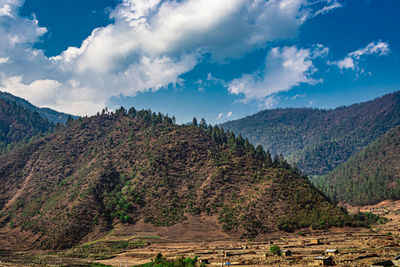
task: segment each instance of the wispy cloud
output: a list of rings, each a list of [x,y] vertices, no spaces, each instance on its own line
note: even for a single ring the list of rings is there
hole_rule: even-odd
[[[388,55],[390,52],[389,44],[382,41],[372,42],[366,46],[350,53],[344,58],[340,60],[329,63],[332,65],[336,65],[340,70],[350,69],[359,73],[365,72],[359,65],[360,60],[365,56],[372,55],[381,56]]]
[[[269,96],[265,98],[263,103],[258,106],[262,109],[272,109],[276,107],[279,103],[279,98],[275,96]]]
[[[316,11],[313,15],[316,16],[325,14],[332,11],[332,10],[343,7],[343,5],[337,1],[335,0],[330,0],[332,1],[328,1],[327,5],[324,6],[320,9]]]
[[[224,113],[222,112],[218,114],[216,120],[226,120],[231,118],[233,114],[233,113],[234,112],[230,111],[226,113]]]

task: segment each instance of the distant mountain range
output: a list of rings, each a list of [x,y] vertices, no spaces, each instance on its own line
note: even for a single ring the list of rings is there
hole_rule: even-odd
[[[325,228],[331,226],[353,225],[355,221],[341,209],[330,202],[304,177],[281,158],[272,159],[261,147],[256,148],[244,139],[222,131],[217,127],[185,125],[181,126],[174,124],[171,118],[145,110],[139,111],[122,109],[110,114],[104,113],[88,118],[80,118],[48,135],[30,142],[0,156],[0,245],[6,242],[13,243],[17,248],[21,241],[32,246],[46,248],[65,248],[81,242],[86,236],[101,236],[117,224],[132,224],[140,220],[159,226],[170,226],[185,221],[187,216],[216,216],[221,229],[233,237],[254,237],[260,234],[278,230],[291,231],[302,227]],[[23,232],[23,239],[18,238]]]
[[[53,129],[54,125],[46,119],[41,117],[39,113],[26,109],[11,101],[7,101],[0,98],[0,153],[10,150],[19,143],[29,141],[29,139],[39,134],[45,134],[49,132]]]
[[[232,131],[248,139],[254,144],[259,144],[272,153],[282,154],[289,162],[296,163],[304,173],[311,176],[318,175],[323,175],[328,173],[390,130],[400,124],[400,92],[395,92],[368,102],[327,110],[304,108],[293,108],[266,110],[239,120],[227,122],[222,125],[224,129]]]
[[[51,122],[56,123],[65,123],[70,115],[73,119],[77,119],[78,117],[64,113],[53,110],[49,108],[40,108],[31,104],[31,103],[24,99],[13,95],[6,92],[0,92],[0,99],[2,99],[8,101],[14,102],[18,105],[28,110],[32,111],[36,111],[44,118],[45,118]]]
[[[354,205],[364,205],[375,204],[387,199],[400,199],[400,125],[390,130],[383,136],[358,153],[352,156],[351,158],[328,174],[315,180],[316,185],[327,195],[336,202],[345,202]]]

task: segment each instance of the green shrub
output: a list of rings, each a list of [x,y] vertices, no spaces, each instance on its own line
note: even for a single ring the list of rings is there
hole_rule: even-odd
[[[270,247],[270,253],[274,255],[278,255],[280,250],[280,247],[278,245],[274,245]]]

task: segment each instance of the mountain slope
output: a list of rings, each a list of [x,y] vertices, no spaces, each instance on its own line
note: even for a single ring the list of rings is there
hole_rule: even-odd
[[[281,153],[291,162],[296,163],[303,172],[309,175],[319,175],[327,173],[345,161],[352,155],[360,150],[382,135],[388,130],[400,124],[400,92],[395,92],[365,103],[357,104],[346,107],[342,107],[331,110],[325,110],[301,108],[295,108],[266,110],[242,119],[228,122],[222,125],[226,129],[249,139],[252,143],[261,145],[272,153]]]
[[[254,237],[261,233],[280,229],[289,231],[297,228],[311,226],[318,228],[351,223],[348,215],[325,199],[308,181],[306,177],[300,175],[281,159],[273,161],[260,147],[256,149],[245,140],[223,132],[217,127],[212,128],[174,125],[170,118],[147,111],[136,111],[132,108],[127,115],[123,109],[113,114],[103,114],[89,118],[80,118],[65,128],[13,151],[6,156],[0,156],[0,207],[2,217],[0,223],[5,230],[2,240],[8,240],[8,227],[18,227],[37,239],[32,245],[47,248],[59,248],[68,247],[81,241],[87,234],[104,233],[118,223],[134,223],[141,219],[157,226],[170,226],[186,220],[186,215],[196,215],[217,216],[221,227],[232,236]]]
[[[33,112],[37,112],[44,118],[45,118],[51,122],[56,123],[65,123],[70,115],[73,119],[77,119],[77,117],[50,109],[51,108],[40,108],[33,105],[31,103],[24,99],[13,95],[6,92],[0,92],[0,99],[2,99],[10,102],[14,102],[18,105],[24,108]]]
[[[336,202],[346,202],[355,205],[366,205],[375,204],[387,199],[400,199],[400,125],[390,130],[383,136],[339,166],[327,175],[315,180],[316,185]]]
[[[54,126],[47,120],[41,117],[37,112],[33,112],[25,109],[17,105],[16,103],[7,101],[0,99],[0,152],[4,152],[5,150],[9,149],[18,143],[22,141],[28,141],[32,137],[40,133],[46,133],[50,131]]]

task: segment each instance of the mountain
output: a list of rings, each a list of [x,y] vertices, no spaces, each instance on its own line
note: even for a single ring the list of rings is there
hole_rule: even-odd
[[[327,194],[330,198],[336,202],[346,202],[353,205],[366,205],[375,204],[387,199],[400,199],[400,125],[390,130],[383,136],[339,166],[329,174],[315,180],[316,185]]]
[[[326,174],[345,161],[350,157],[384,134],[390,129],[400,124],[400,92],[395,92],[368,102],[327,110],[303,108],[293,108],[266,110],[245,118],[228,122],[222,125],[224,129],[232,131],[236,134],[240,134],[254,144],[259,144],[272,153],[282,154],[291,162],[296,163],[305,174],[312,175],[319,175]]]
[[[38,112],[43,118],[45,118],[51,122],[56,123],[65,123],[70,115],[73,119],[77,119],[79,117],[71,115],[53,110],[49,108],[40,108],[33,105],[31,103],[24,99],[13,95],[6,92],[0,92],[0,99],[2,99],[10,102],[14,102],[18,105],[26,109],[30,110],[34,112]]]
[[[63,248],[72,246],[90,235],[100,236],[119,224],[134,224],[140,220],[158,226],[171,226],[186,221],[187,216],[216,216],[220,228],[233,237],[253,237],[266,232],[280,230],[290,231],[304,227],[323,228],[335,225],[340,226],[352,224],[350,217],[341,209],[329,202],[314,186],[281,158],[273,160],[261,147],[255,148],[248,141],[225,132],[216,127],[200,126],[178,126],[168,117],[145,110],[136,112],[133,108],[127,113],[123,108],[111,114],[104,113],[88,118],[80,118],[51,134],[35,140],[0,157],[0,242],[22,243],[15,236],[24,235],[23,243],[42,248]]]
[[[0,99],[0,153],[10,149],[20,142],[27,142],[31,138],[41,133],[47,133],[52,130],[53,126],[48,120],[41,117],[39,113],[28,110],[23,108],[15,103]]]

